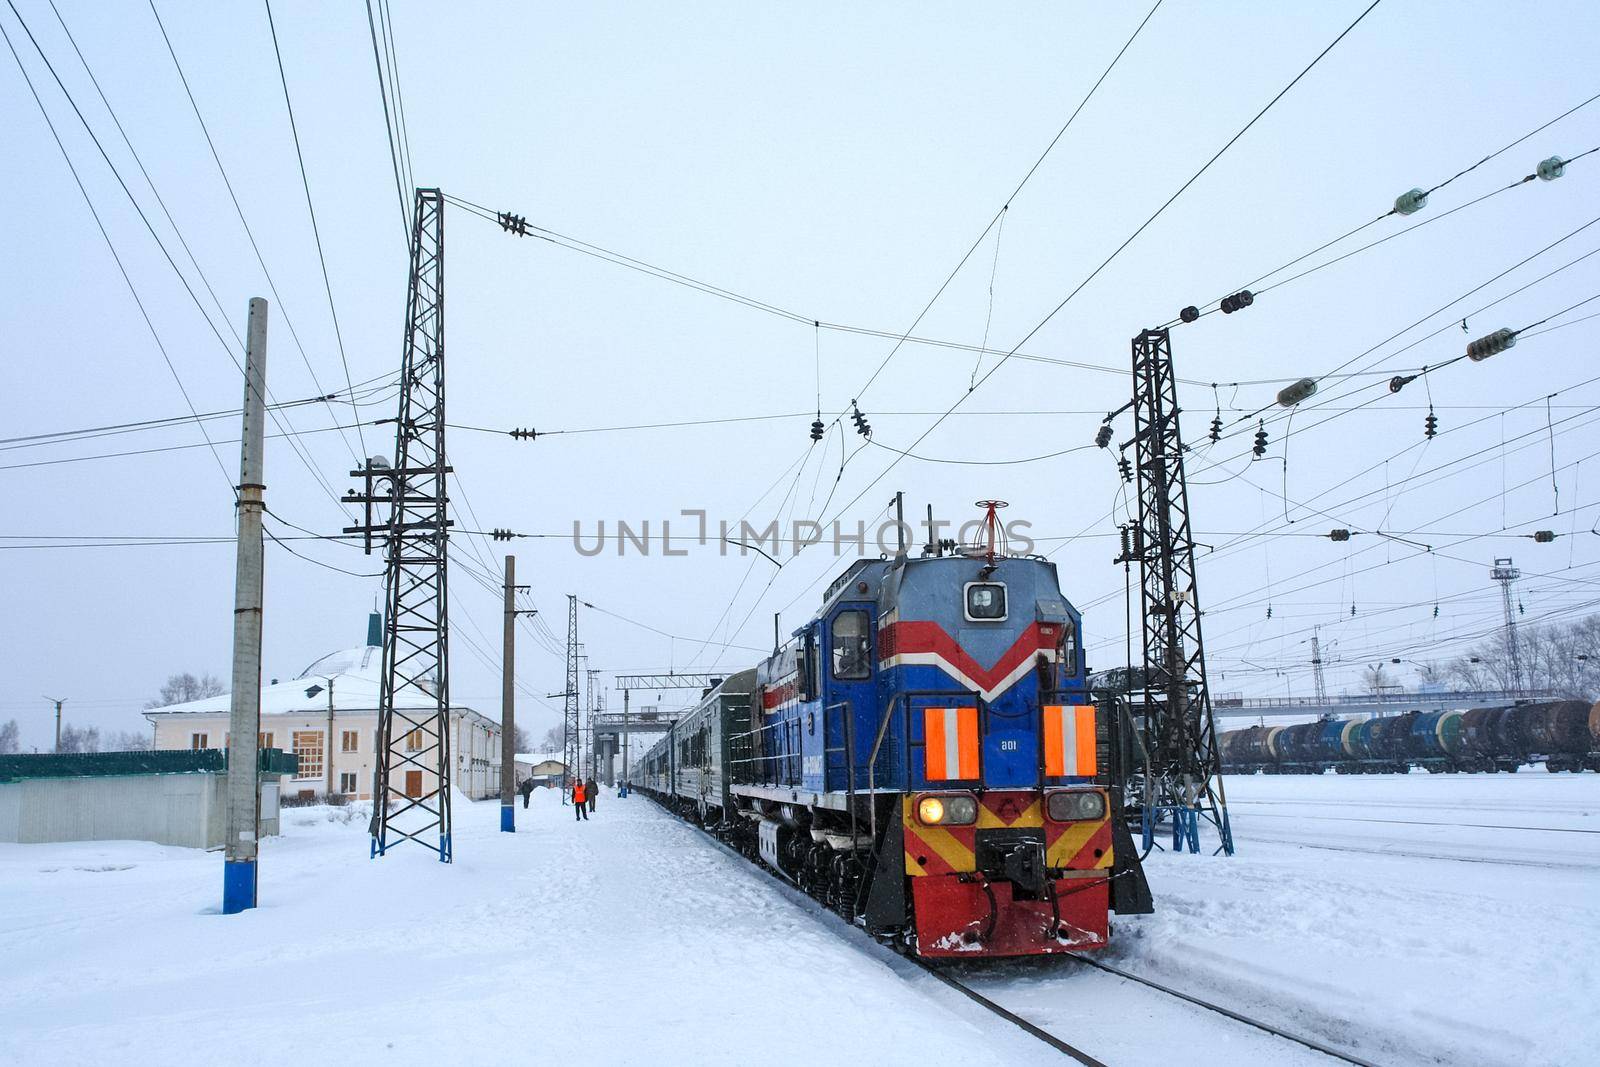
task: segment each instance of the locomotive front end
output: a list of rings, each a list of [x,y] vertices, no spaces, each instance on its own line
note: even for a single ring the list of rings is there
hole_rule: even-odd
[[[1076,612],[1061,594],[1053,565],[1038,559],[984,559],[958,556],[913,561],[886,591],[878,635],[882,685],[904,736],[905,791],[900,800],[900,827],[916,952],[925,957],[1023,956],[1093,949],[1106,945],[1114,863],[1113,818],[1119,814],[1108,786],[1106,733],[1085,687]]]

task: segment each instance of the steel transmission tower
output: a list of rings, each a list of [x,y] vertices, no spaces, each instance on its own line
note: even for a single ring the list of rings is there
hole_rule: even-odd
[[[566,676],[564,712],[563,790],[569,789],[575,776],[581,773],[582,744],[580,735],[579,674],[579,647],[577,641],[577,598],[569,593],[569,615],[566,658]]]
[[[1520,570],[1512,565],[1513,559],[1508,558],[1497,558],[1491,571],[1491,579],[1501,584],[1503,602],[1505,639],[1511,670],[1511,688],[1514,696],[1521,696],[1525,689],[1512,587],[1520,577]]]
[[[1171,817],[1176,848],[1184,844],[1198,852],[1198,822],[1203,817],[1216,826],[1224,853],[1233,853],[1204,658],[1194,556],[1170,338],[1167,330],[1146,330],[1133,340],[1134,412],[1139,515],[1134,548],[1140,563],[1144,666],[1143,718],[1148,759],[1141,808],[1146,841],[1151,842],[1156,824]]]
[[[1311,648],[1315,695],[1318,706],[1323,709],[1326,715],[1327,703],[1325,682],[1320,642],[1320,626],[1314,626],[1311,641]]]
[[[367,552],[381,539],[385,561],[385,601],[371,852],[374,857],[407,840],[435,850],[443,863],[452,860],[447,587],[448,534],[445,433],[444,316],[444,201],[438,189],[419,189],[415,192],[411,263],[404,332],[394,464],[376,456],[352,476],[364,478],[365,492],[347,494],[344,500],[365,505],[365,524],[345,531],[365,533]],[[385,520],[374,523],[374,509],[388,506]]]

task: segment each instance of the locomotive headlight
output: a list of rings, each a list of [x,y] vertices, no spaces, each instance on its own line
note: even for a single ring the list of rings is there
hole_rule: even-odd
[[[917,802],[917,814],[919,821],[925,825],[971,825],[977,821],[977,801],[971,795],[958,795],[924,796]]]
[[[1104,818],[1106,814],[1106,802],[1104,793],[1096,791],[1064,791],[1051,794],[1046,803],[1048,818],[1057,822],[1092,821]]]

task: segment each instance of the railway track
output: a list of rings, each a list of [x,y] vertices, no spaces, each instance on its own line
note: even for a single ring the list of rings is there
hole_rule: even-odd
[[[1150,990],[1177,1001],[1199,1008],[1336,1061],[1366,1067],[1378,1067],[1370,1061],[1357,1057],[1312,1038],[1296,1033],[1083,954],[1069,953],[1070,958],[1078,963]],[[1107,1067],[1107,1062],[1072,1044],[977,989],[945,972],[936,964],[908,957],[920,969],[997,1016],[1079,1063]],[[1120,1062],[1149,1062],[1145,1056],[1131,1053],[1129,1058]]]
[[[938,964],[902,953],[865,936],[865,932],[848,924],[842,924],[862,937],[866,949],[931,977],[997,1017],[1059,1053],[1087,1067],[1108,1067],[1112,1066],[949,973]],[[1196,1007],[1336,1061],[1366,1067],[1378,1066],[1310,1038],[1082,954],[1070,953],[1066,956],[1078,964],[1152,991],[1170,1000]],[[750,862],[748,857],[663,805],[663,810],[701,831],[701,836],[722,852],[767,875],[785,896],[807,910],[834,921],[842,921],[835,912],[763,864]],[[1118,1062],[1147,1063],[1147,1057],[1134,1055]],[[640,794],[656,804],[655,798]]]

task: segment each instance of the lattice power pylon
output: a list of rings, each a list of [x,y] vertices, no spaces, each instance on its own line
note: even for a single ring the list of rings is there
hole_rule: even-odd
[[[1514,566],[1512,558],[1496,558],[1491,573],[1492,580],[1501,585],[1504,619],[1504,637],[1511,674],[1509,689],[1517,696],[1523,695],[1525,688],[1517,621],[1517,613],[1514,609],[1513,586],[1520,577],[1520,570]]]
[[[444,201],[437,188],[416,190],[394,463],[373,456],[354,476],[364,478],[365,492],[346,494],[346,501],[364,504],[366,525],[345,530],[366,534],[368,553],[378,539],[384,550],[386,591],[371,851],[377,857],[399,842],[415,842],[436,851],[442,863],[452,860],[447,585],[448,534],[445,433],[444,312]],[[387,507],[387,517],[375,523],[373,510]]]
[[[1140,805],[1147,845],[1156,825],[1171,818],[1175,845],[1198,852],[1198,821],[1209,820],[1219,832],[1221,851],[1233,852],[1205,665],[1194,557],[1170,338],[1166,330],[1146,330],[1133,340],[1135,451],[1140,515],[1134,544],[1141,571],[1141,601],[1144,657],[1144,702],[1142,711],[1148,760]]]

